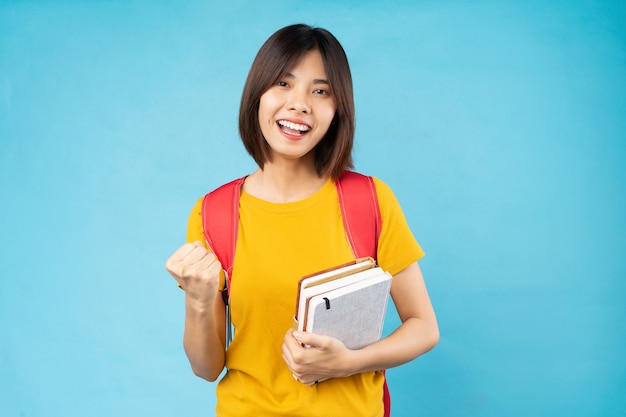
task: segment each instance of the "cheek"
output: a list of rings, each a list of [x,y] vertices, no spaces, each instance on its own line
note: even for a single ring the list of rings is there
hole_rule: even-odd
[[[336,109],[334,107],[327,109],[327,110],[324,114],[324,121],[329,127],[336,114]]]
[[[267,116],[268,112],[268,107],[267,100],[264,95],[260,98],[258,114],[259,120],[261,122],[263,122]]]
[[[259,116],[264,115],[267,117],[271,117],[277,110],[281,106],[280,100],[280,96],[278,95],[270,89],[263,94],[260,99],[259,104]]]
[[[328,103],[328,104],[326,108],[326,118],[328,122],[329,126],[332,121],[337,111],[337,107],[334,99]]]

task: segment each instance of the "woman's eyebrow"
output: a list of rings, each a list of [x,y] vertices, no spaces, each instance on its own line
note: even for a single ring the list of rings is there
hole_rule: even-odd
[[[330,85],[329,81],[326,79],[314,79],[313,82],[314,85]],[[291,73],[287,73],[285,76],[286,78],[295,79],[296,77]]]

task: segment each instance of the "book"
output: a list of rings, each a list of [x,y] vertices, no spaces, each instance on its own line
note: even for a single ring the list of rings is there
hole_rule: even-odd
[[[392,276],[378,267],[373,259],[365,258],[302,278],[299,282],[296,312],[295,318],[298,330],[331,336],[340,339],[349,349],[360,349],[380,339],[386,311]]]

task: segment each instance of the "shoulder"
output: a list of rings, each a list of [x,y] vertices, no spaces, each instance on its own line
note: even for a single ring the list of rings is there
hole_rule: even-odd
[[[395,199],[395,196],[391,188],[387,183],[376,177],[372,177],[374,183],[376,188],[377,193],[380,199],[381,195],[384,198],[390,198],[390,197]]]
[[[345,171],[341,178],[339,180],[342,189],[345,189],[355,193],[369,193],[373,182],[374,190],[375,191],[374,195],[381,209],[386,208],[390,205],[393,206],[398,206],[397,200],[390,186],[382,180],[377,177],[353,171]]]
[[[402,223],[406,221],[404,211],[395,193],[389,185],[385,182],[376,177],[372,177],[375,185],[379,209],[383,220],[383,224],[394,219],[400,220]]]
[[[387,208],[399,206],[396,196],[394,192],[390,186],[385,182],[377,177],[372,177],[376,191],[377,198],[382,211]]]
[[[344,187],[351,187],[349,188],[360,190],[367,186],[368,180],[371,179],[374,185],[377,195],[384,197],[382,198],[392,197],[393,193],[390,187],[383,181],[377,177],[353,171],[345,171],[339,181]]]
[[[193,216],[200,216],[202,208],[202,206],[205,196],[201,196],[203,197],[198,198],[194,204],[191,211],[190,215]]]
[[[215,210],[222,212],[230,206],[234,206],[236,201],[235,197],[239,195],[243,183],[246,177],[245,176],[236,179],[220,186],[214,189],[203,196],[197,199],[189,215],[187,231],[187,241],[192,241],[199,240],[204,241],[204,235],[203,212],[205,209],[214,211]]]
[[[199,240],[204,242],[204,237],[202,221],[202,207],[204,196],[198,199],[192,208],[188,219],[187,230],[187,234],[186,241],[191,242]]]

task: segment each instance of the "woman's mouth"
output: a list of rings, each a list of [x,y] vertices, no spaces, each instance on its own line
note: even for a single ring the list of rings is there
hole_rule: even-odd
[[[278,120],[277,123],[280,129],[285,133],[292,136],[298,136],[303,135],[311,129],[311,127],[307,125],[292,122],[285,120]]]

